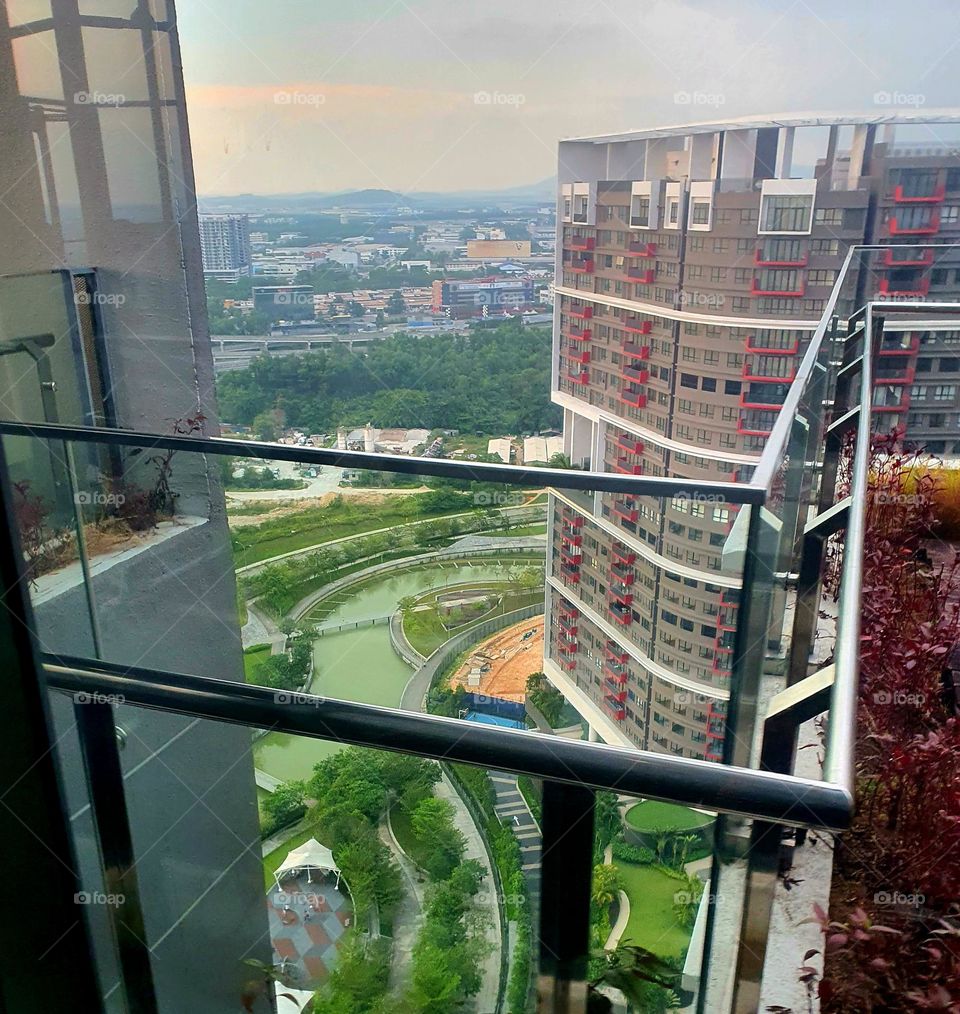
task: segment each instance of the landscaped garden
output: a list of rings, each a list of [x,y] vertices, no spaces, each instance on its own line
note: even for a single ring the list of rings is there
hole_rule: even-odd
[[[243,659],[245,682],[256,683],[260,682],[258,674],[262,665],[271,654],[271,646],[267,644],[257,644],[244,649]]]
[[[642,865],[616,860],[613,865],[617,871],[619,889],[623,890],[630,901],[629,919],[621,941],[640,946],[663,958],[678,958],[684,955],[690,940],[690,929],[679,922],[676,913],[676,898],[683,885],[678,880],[655,865]]]

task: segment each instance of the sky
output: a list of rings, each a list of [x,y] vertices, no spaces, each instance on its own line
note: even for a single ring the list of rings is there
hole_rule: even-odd
[[[960,4],[950,0],[597,0],[265,0],[188,0],[177,7],[198,191],[203,195],[328,191],[372,187],[406,192],[504,188],[534,183],[555,175],[559,138],[770,113],[926,111],[960,104]]]

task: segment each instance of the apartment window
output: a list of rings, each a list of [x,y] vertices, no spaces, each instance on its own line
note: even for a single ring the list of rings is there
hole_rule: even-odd
[[[736,284],[744,284],[750,281],[752,274],[752,270],[748,268],[736,268],[734,271],[734,280]]]
[[[740,224],[753,224],[758,222],[759,213],[757,208],[747,208],[743,209],[740,209],[739,216]]]
[[[702,251],[704,248],[705,238],[702,236],[692,236],[688,241],[688,249],[691,251]]]
[[[740,353],[727,353],[727,364],[728,368],[741,369],[744,363],[744,354]]]
[[[933,223],[933,210],[928,207],[898,207],[890,215],[897,220],[898,230],[910,230],[931,227]]]
[[[810,241],[810,253],[816,255],[837,256],[839,252],[839,241],[835,239],[816,239]]]
[[[689,346],[684,346],[681,351],[683,361],[697,361],[697,352],[696,348]]]
[[[630,215],[630,225],[634,227],[648,227],[650,223],[650,196],[636,195],[632,197]]]
[[[938,181],[938,170],[903,168],[890,170],[889,181],[891,187],[900,186],[903,197],[923,197],[930,196],[935,193]]]
[[[697,439],[700,444],[710,444],[712,441],[710,432],[704,429],[697,429]],[[691,530],[690,536],[693,540],[693,533]]]
[[[678,439],[685,440],[689,440],[691,437],[691,430],[689,426],[685,424],[678,424],[675,428],[675,434]]]
[[[569,221],[571,219],[572,211],[572,197],[568,195],[563,198],[563,217],[565,221]]]
[[[741,237],[736,240],[736,253],[739,255],[749,254],[754,248],[754,241],[750,238],[745,238]]]
[[[574,195],[573,214],[573,221],[580,224],[584,224],[587,222],[588,206],[588,195]]]
[[[818,208],[814,214],[814,225],[824,226],[839,227],[843,225],[843,210],[836,208]]]
[[[726,277],[726,268],[716,266],[710,267],[710,282],[722,282]]]
[[[947,170],[946,177],[946,189],[949,191],[955,191],[960,190],[960,169],[956,168],[951,168]]]
[[[677,406],[680,413],[692,415],[693,413],[693,404],[692,400],[680,398]]]
[[[763,200],[762,232],[809,232],[813,199],[812,195],[768,195]]]
[[[732,209],[718,209],[715,213],[715,219],[718,224],[727,224],[731,222],[732,218]]]
[[[728,253],[729,247],[729,239],[715,239],[713,242],[713,250],[714,254],[719,254],[724,255]]]
[[[924,400],[928,397],[928,389],[926,385],[913,385],[911,388],[911,399]]]
[[[800,273],[795,269],[771,269],[767,268],[758,272],[756,284],[757,289],[762,291],[783,293],[796,292],[800,290]]]
[[[678,222],[679,214],[679,200],[676,198],[671,198],[668,203],[668,223],[675,226]]]
[[[736,407],[730,406],[723,406],[721,409],[721,417],[723,421],[731,422],[736,420],[738,416],[738,411]],[[730,446],[735,446],[731,444]]]
[[[933,399],[939,401],[949,401],[953,400],[956,394],[956,385],[937,385],[934,389]]]
[[[707,226],[709,224],[710,216],[710,201],[694,200],[692,203],[690,224]]]
[[[731,301],[732,309],[734,313],[744,313],[748,311],[750,307],[750,298],[743,296],[734,296]]]
[[[731,449],[736,447],[736,435],[729,433],[721,433],[719,436],[719,446],[726,449]]]
[[[960,371],[960,358],[954,357],[949,358],[941,358],[939,362],[940,371],[944,373],[951,373]]]
[[[724,380],[724,395],[738,395],[741,393],[742,383],[738,381]]]
[[[685,373],[680,373],[680,386],[687,388],[696,389],[698,385],[696,375]]]
[[[715,378],[711,377],[703,377],[701,381],[701,386],[702,390],[710,392],[715,392],[717,388],[717,382]]]
[[[698,279],[702,278],[703,272],[703,265],[689,265],[687,268],[687,275],[689,279]]]
[[[719,363],[720,352],[713,350],[705,350],[703,354],[703,360],[705,364],[715,364]]]
[[[799,261],[802,256],[801,240],[792,239],[768,239],[762,245],[759,259],[768,262]]]

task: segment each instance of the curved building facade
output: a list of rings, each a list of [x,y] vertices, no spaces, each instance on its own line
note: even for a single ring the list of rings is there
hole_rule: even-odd
[[[851,245],[877,244],[868,266],[853,274],[837,308],[841,316],[872,298],[955,298],[960,285],[960,252],[948,248],[960,238],[960,117],[907,115],[902,117],[827,118],[706,124],[560,142],[552,397],[564,410],[564,448],[573,463],[611,472],[733,482],[748,480]],[[738,506],[707,497],[678,497],[670,502],[622,495],[571,496],[559,490],[551,496],[545,670],[589,719],[593,733],[608,741],[714,760],[721,758],[741,576],[723,557]],[[960,454],[960,335],[905,330],[883,349],[874,406],[913,440],[939,454]]]

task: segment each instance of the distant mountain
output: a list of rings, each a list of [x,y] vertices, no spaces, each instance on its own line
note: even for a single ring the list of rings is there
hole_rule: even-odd
[[[370,188],[329,193],[313,192],[286,194],[251,194],[200,196],[199,201],[201,212],[298,213],[329,211],[334,209],[364,211],[373,214],[395,212],[398,207],[408,207],[420,210],[457,209],[470,208],[478,211],[499,208],[507,209],[538,204],[553,204],[556,192],[555,177],[534,183],[496,190],[471,190],[448,192],[412,192],[405,194],[385,189]]]

